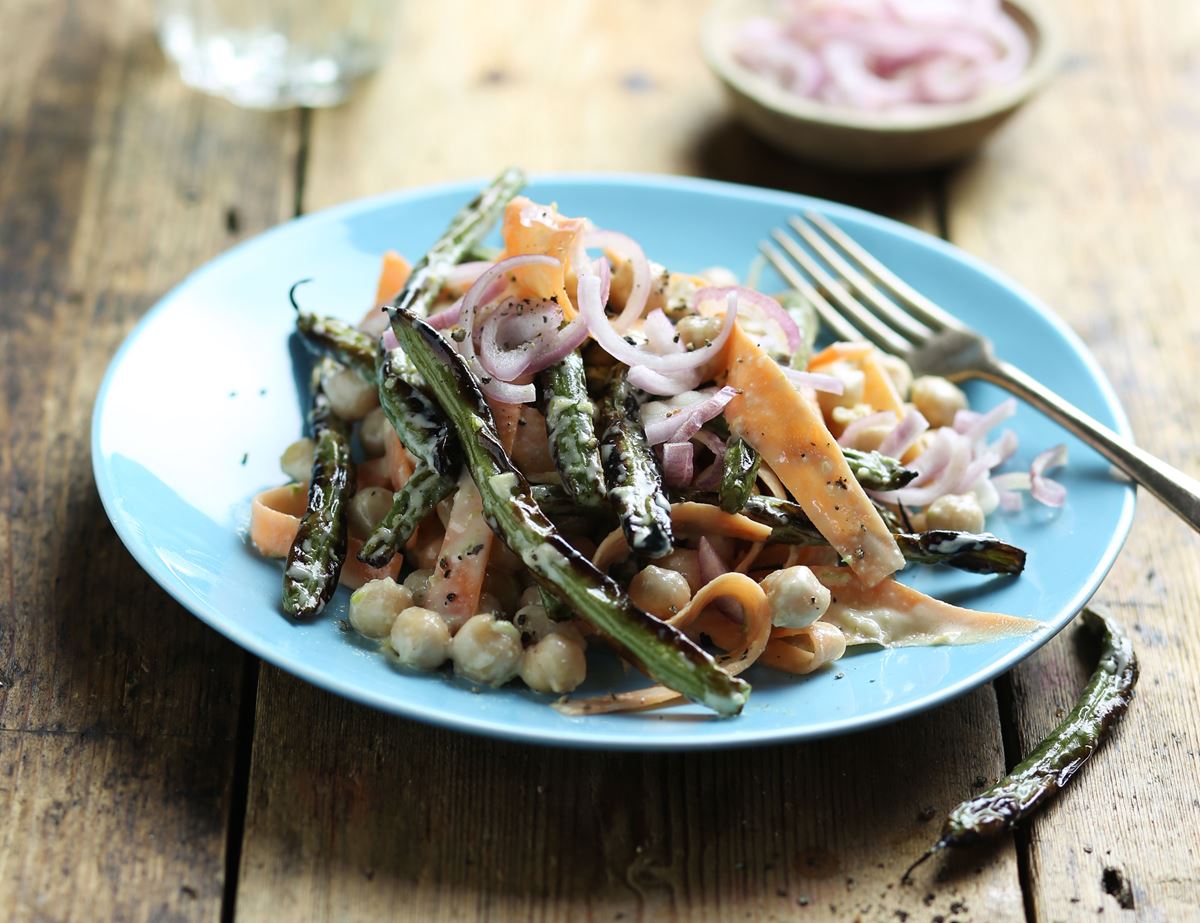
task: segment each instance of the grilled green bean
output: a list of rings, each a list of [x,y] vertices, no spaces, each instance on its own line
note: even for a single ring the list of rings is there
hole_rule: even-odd
[[[916,866],[944,848],[964,846],[1002,833],[1033,814],[1065,787],[1082,766],[1102,744],[1107,734],[1128,708],[1138,676],[1138,664],[1130,639],[1115,621],[1094,609],[1082,610],[1083,627],[1099,635],[1101,647],[1098,663],[1079,699],[1064,721],[1003,779],[994,786],[951,810],[939,840],[904,873],[905,880]]]
[[[735,513],[741,510],[752,491],[760,465],[761,459],[756,450],[740,437],[734,437],[729,440],[723,459],[723,465],[719,492],[719,507],[727,513]]]
[[[482,498],[484,514],[491,528],[522,561],[541,585],[610,639],[627,658],[640,665],[652,678],[725,716],[739,713],[749,693],[749,685],[718,667],[711,657],[674,628],[636,608],[620,588],[566,542],[534,501],[530,486],[499,443],[492,414],[464,361],[437,332],[407,311],[390,308],[392,330],[438,400],[453,427],[464,452],[465,461]]]
[[[394,493],[391,508],[364,543],[357,558],[371,567],[380,568],[386,566],[396,552],[406,544],[421,521],[427,517],[441,500],[451,495],[457,487],[457,480],[446,477],[423,465],[416,468],[400,490]]]
[[[595,409],[588,395],[582,358],[579,353],[573,351],[537,376],[546,418],[551,454],[567,494],[579,505],[585,507],[601,507],[605,501],[604,477],[593,419]]]
[[[882,491],[895,490],[905,486],[917,476],[918,471],[904,466],[896,459],[883,455],[876,451],[864,451],[851,448],[842,448],[843,453],[855,478],[866,489]]]
[[[447,230],[414,267],[402,291],[394,298],[389,307],[409,311],[418,316],[426,316],[437,298],[451,269],[460,262],[466,253],[478,246],[483,237],[499,218],[507,204],[524,186],[525,178],[523,172],[515,168],[507,168],[473,200],[456,214]]]
[[[1004,542],[992,535],[942,530],[931,530],[923,533],[894,532],[894,537],[906,561],[925,565],[942,564],[964,571],[982,574],[1018,574],[1023,571],[1026,559],[1024,550]],[[749,496],[740,512],[750,518],[773,527],[767,543],[825,546],[828,542],[812,523],[801,506],[793,502],[760,495]],[[686,499],[713,504],[717,503],[718,497],[711,493],[690,493]]]
[[[606,479],[608,500],[617,514],[632,552],[651,558],[663,557],[673,550],[670,504],[663,491],[661,475],[647,441],[634,391],[628,382],[625,368],[612,371],[598,404],[598,424],[600,431],[600,453]]]
[[[309,419],[315,444],[314,460],[308,495],[306,511],[287,557],[283,581],[282,604],[286,613],[298,620],[311,618],[320,613],[335,591],[345,558],[347,546],[346,505],[354,490],[355,481],[346,424],[333,414],[321,380],[337,368],[329,359],[315,366],[312,378],[312,400]]]

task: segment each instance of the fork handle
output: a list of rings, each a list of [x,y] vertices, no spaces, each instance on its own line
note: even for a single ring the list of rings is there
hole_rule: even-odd
[[[1094,448],[1132,479],[1157,497],[1195,530],[1200,531],[1200,482],[1147,452],[1103,425],[1016,367],[1002,360],[993,359],[986,368],[978,369],[979,376],[1002,387],[1031,404]]]

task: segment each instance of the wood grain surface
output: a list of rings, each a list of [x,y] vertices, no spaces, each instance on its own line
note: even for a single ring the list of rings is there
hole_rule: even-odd
[[[941,234],[1001,267],[1053,305],[1092,346],[1130,412],[1139,441],[1186,470],[1200,472],[1196,389],[1188,386],[1200,337],[1200,302],[1188,273],[1200,243],[1200,8],[1188,0],[1067,0],[1055,5],[1068,53],[1056,81],[978,157],[947,173],[866,179],[801,166],[774,153],[727,119],[718,88],[698,57],[692,0],[576,0],[562,4],[408,0],[400,5],[391,58],[348,106],[306,115],[249,113],[185,90],[155,45],[150,0],[89,4],[59,0],[12,0],[0,6],[0,659],[0,917],[17,920],[931,920],[1195,919],[1200,897],[1200,584],[1197,539],[1152,500],[1143,500],[1130,543],[1097,598],[1135,630],[1144,676],[1128,722],[1054,808],[1016,837],[921,870],[911,886],[898,883],[902,868],[932,839],[943,811],[999,774],[1059,719],[1086,673],[1070,631],[1006,678],[942,708],[874,732],[798,746],[663,757],[523,747],[441,731],[351,705],[246,657],[188,615],[142,573],[107,525],[91,480],[88,429],[93,395],[112,351],[142,313],[185,273],[237,240],[303,210],[389,189],[490,174],[510,161],[532,170],[626,170],[699,175],[807,192],[869,208]]]
[[[1188,1],[1141,4],[1076,0],[1059,8],[1071,45],[1058,80],[1023,116],[1019,131],[1008,132],[949,183],[949,223],[952,240],[1008,272],[1041,296],[1081,334],[1108,373],[1130,416],[1138,443],[1187,472],[1200,473],[1200,448],[1195,423],[1200,413],[1200,392],[1190,386],[1200,345],[1200,296],[1194,283],[1196,256],[1200,251],[1200,55],[1200,10]],[[1131,539],[1095,600],[1120,618],[1133,634],[1143,669],[1136,701],[1112,742],[1052,811],[1034,822],[1028,834],[1027,864],[1032,912],[1039,920],[1069,920],[1092,914],[1167,921],[1200,918],[1200,609],[1200,539],[1148,495],[1142,495]],[[1074,639],[1069,631],[1011,674],[1017,738],[1026,752],[1072,704],[1084,680]]]
[[[130,327],[166,288],[237,239],[289,216],[293,187],[297,116],[255,117],[188,92],[166,68],[149,27],[148,5],[41,3],[6,2],[0,12],[0,372],[5,398],[0,404],[0,810],[0,916],[9,920],[219,919],[224,899],[225,851],[245,655],[203,626],[151,582],[120,544],[104,515],[90,473],[89,426],[93,397],[109,358]],[[229,210],[237,211],[239,235],[228,231]]]

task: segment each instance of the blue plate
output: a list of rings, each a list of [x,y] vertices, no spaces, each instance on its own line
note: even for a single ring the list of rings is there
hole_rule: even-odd
[[[148,573],[185,607],[248,651],[331,692],[390,712],[453,728],[516,740],[601,748],[678,749],[811,739],[888,722],[952,699],[1015,665],[1068,623],[1110,569],[1132,522],[1134,491],[1112,477],[1107,462],[1035,412],[1023,406],[1012,424],[1022,439],[1017,464],[1043,448],[1066,440],[1072,458],[1060,478],[1070,491],[1066,508],[994,515],[990,528],[1030,551],[1027,572],[1013,580],[924,571],[908,576],[923,590],[970,606],[1036,618],[1047,627],[1035,636],[971,646],[862,651],[811,677],[797,678],[758,668],[749,673],[755,691],[741,717],[720,721],[691,706],[658,713],[566,718],[518,684],[481,692],[444,674],[402,673],[355,635],[338,629],[348,598],[342,589],[325,618],[312,625],[291,625],[279,613],[280,565],[259,558],[244,542],[250,497],[261,488],[282,482],[277,456],[301,431],[303,410],[287,342],[294,318],[286,294],[297,278],[315,278],[303,291],[304,303],[356,320],[373,296],[380,254],[391,247],[415,258],[481,184],[470,182],[392,194],[349,204],[288,223],[226,253],[189,277],[148,313],[116,354],[100,389],[92,421],[95,478],[106,510],[124,544]],[[834,219],[910,283],[992,338],[999,352],[1108,425],[1128,433],[1128,424],[1110,387],[1078,338],[1055,316],[999,274],[934,237],[862,211],[789,194],[692,179],[611,175],[563,175],[538,178],[528,194],[636,237],[653,259],[684,271],[722,264],[744,273],[766,233],[799,209],[817,209]],[[598,655],[584,692],[642,685],[638,675],[623,676],[612,657]],[[1004,396],[988,385],[969,385],[972,407],[988,408]]]

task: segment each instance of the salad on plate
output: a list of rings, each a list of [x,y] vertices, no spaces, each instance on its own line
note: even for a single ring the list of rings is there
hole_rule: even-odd
[[[999,430],[1015,402],[978,414],[945,378],[914,378],[903,362],[864,343],[832,343],[818,349],[816,316],[797,293],[763,294],[718,267],[694,274],[658,265],[629,236],[519,195],[524,177],[509,169],[479,194],[417,263],[386,253],[375,304],[358,325],[303,307],[303,288],[293,287],[297,334],[312,351],[309,435],[284,449],[280,463],[291,482],[261,492],[251,503],[250,539],[262,556],[284,559],[282,610],[298,622],[318,617],[341,582],[351,588],[348,622],[403,669],[432,670],[447,666],[475,685],[502,685],[518,678],[534,691],[559,696],[555,708],[578,715],[646,709],[693,700],[724,716],[738,714],[751,691],[742,674],[753,664],[802,676],[837,660],[853,645],[967,644],[1036,631],[1036,620],[967,609],[927,596],[896,579],[906,567],[943,566],[981,574],[1018,575],[1026,553],[985,530],[988,515],[1032,501],[1058,507],[1066,493],[1046,472],[1066,459],[1061,448],[1041,453],[1028,471],[997,472],[1018,449],[1015,434]],[[571,698],[586,676],[588,646],[606,646],[654,682],[637,691]],[[481,243],[499,222],[503,248],[493,252]]]

